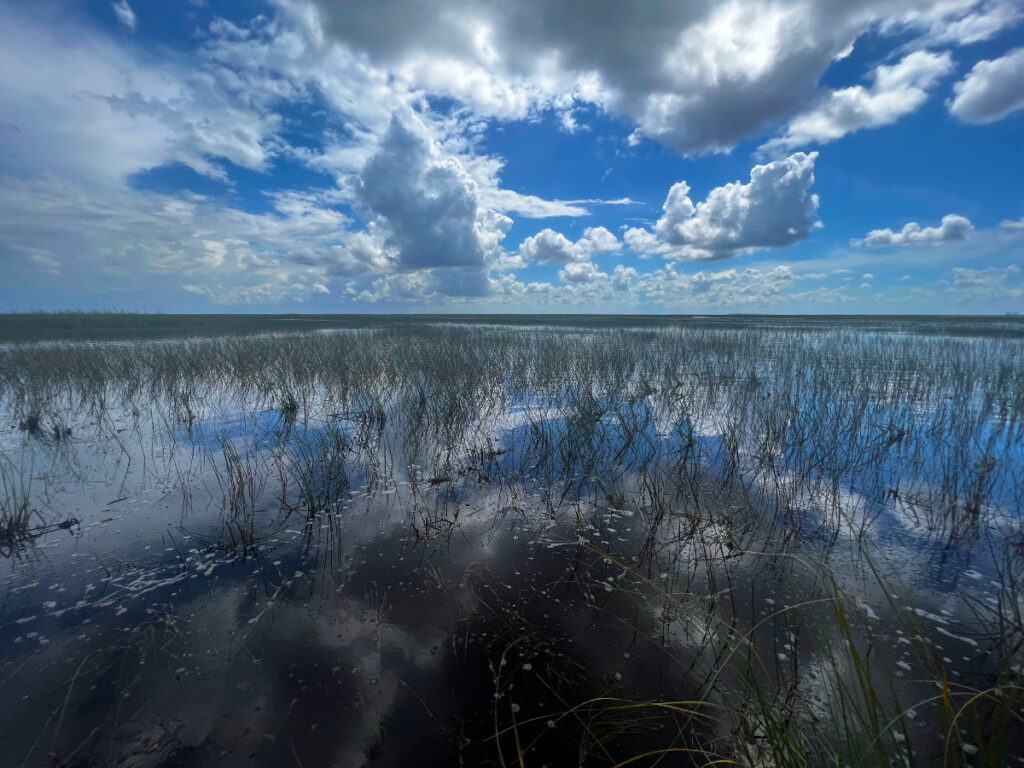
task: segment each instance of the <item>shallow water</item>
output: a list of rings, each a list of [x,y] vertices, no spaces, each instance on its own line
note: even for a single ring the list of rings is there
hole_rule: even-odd
[[[866,406],[835,388],[794,384],[789,361],[770,356],[778,346],[828,350],[848,336],[759,336],[750,348],[764,357],[723,367],[696,349],[688,327],[609,334],[553,327],[440,328],[284,336],[246,342],[293,353],[314,336],[317,356],[356,347],[343,366],[314,356],[254,362],[272,384],[242,388],[223,370],[139,388],[131,364],[98,385],[78,369],[6,378],[1,446],[12,481],[36,511],[30,529],[5,552],[0,620],[0,751],[5,765],[612,765],[652,751],[633,765],[703,765],[710,759],[780,765],[796,749],[814,766],[828,761],[816,734],[877,765],[877,748],[917,765],[970,763],[984,739],[1008,762],[1021,751],[1020,664],[1021,441],[1012,400],[996,408],[984,379],[968,393],[943,380],[911,399],[874,378]],[[954,350],[1013,377],[1018,341],[965,339]],[[944,709],[994,685],[1000,688],[950,725]],[[900,347],[927,362],[938,331]],[[25,429],[30,404],[42,415],[42,429]],[[594,364],[594,350],[628,350]],[[807,413],[829,428],[808,434]],[[875,321],[859,343],[879,343]],[[183,342],[190,356],[204,354],[202,343]],[[501,369],[514,354],[527,370]],[[117,344],[136,358],[151,349]],[[855,693],[865,673],[874,692]]]

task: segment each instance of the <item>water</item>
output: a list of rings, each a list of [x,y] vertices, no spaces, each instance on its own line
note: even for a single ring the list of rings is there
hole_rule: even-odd
[[[2,561],[0,759],[4,765],[614,765],[650,752],[632,765],[701,765],[712,759],[783,764],[796,752],[817,766],[836,754],[925,765],[971,763],[974,748],[1013,762],[1021,751],[1020,705],[1021,449],[1014,391],[995,388],[1019,370],[1018,340],[880,332],[875,321],[862,334],[761,329],[695,334],[689,326],[652,330],[461,326],[271,336],[87,347],[72,369],[18,346],[3,381],[6,504],[27,496],[34,516]],[[890,342],[908,357],[918,392],[877,379],[884,366],[853,366]],[[816,373],[792,355],[852,363]],[[960,377],[931,375],[959,356],[968,362]],[[42,418],[39,432],[21,428],[29,411]],[[966,709],[952,725],[946,702]]]

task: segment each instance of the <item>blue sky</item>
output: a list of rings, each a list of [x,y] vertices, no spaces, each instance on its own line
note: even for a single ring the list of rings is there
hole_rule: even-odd
[[[0,310],[103,308],[155,311],[399,312],[1024,312],[1024,11],[1016,0],[817,0],[474,2],[469,0],[336,2],[326,0],[16,3],[0,3]]]

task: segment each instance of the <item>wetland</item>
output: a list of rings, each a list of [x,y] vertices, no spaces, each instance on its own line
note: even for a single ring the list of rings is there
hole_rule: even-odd
[[[0,326],[0,763],[12,766],[707,766],[1024,766],[1024,321],[1018,318],[459,316],[182,318],[121,315],[5,315]]]

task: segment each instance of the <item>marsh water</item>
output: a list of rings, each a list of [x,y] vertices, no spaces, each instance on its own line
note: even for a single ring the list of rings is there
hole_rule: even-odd
[[[0,556],[0,765],[137,766],[1024,765],[1024,323],[1012,318],[320,318],[305,325],[271,319],[137,332],[87,317],[80,328],[9,331],[0,352]]]

